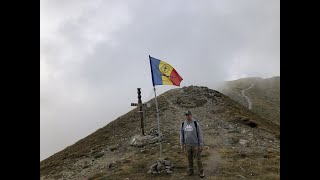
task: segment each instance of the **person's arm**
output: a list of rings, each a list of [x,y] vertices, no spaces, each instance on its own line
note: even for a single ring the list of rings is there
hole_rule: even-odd
[[[203,135],[202,131],[198,122],[197,121],[198,129],[198,134],[199,142],[200,148],[199,146],[200,150],[201,151],[202,151],[204,143],[203,139]]]

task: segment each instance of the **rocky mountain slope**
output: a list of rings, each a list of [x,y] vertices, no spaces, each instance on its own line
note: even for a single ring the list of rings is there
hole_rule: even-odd
[[[251,110],[256,113],[262,117],[271,121],[279,125],[280,125],[280,76],[275,76],[275,77],[263,79],[264,78],[244,78],[232,81],[227,82],[218,90],[224,94],[230,97],[234,100],[247,107],[248,107],[248,103],[245,97],[243,96],[242,91],[252,86],[253,87],[244,92],[245,94],[250,100],[252,104]]]
[[[201,179],[196,175],[189,177],[185,176],[188,164],[185,154],[180,152],[179,139],[179,129],[185,117],[182,113],[186,110],[191,110],[195,119],[199,122],[202,129],[205,143],[205,149],[202,154],[202,158],[206,176],[204,179],[280,179],[280,146],[279,125],[262,117],[236,101],[217,91],[203,87],[191,86],[170,90],[157,97],[160,111],[160,127],[163,135],[162,144],[164,158],[173,163],[174,167],[171,174],[162,173],[158,175],[148,174],[149,167],[159,158],[159,144],[155,143],[140,147],[135,147],[130,145],[133,136],[140,133],[140,117],[136,108],[74,144],[40,162],[40,173],[41,179],[88,179],[92,180],[115,179]],[[156,123],[155,102],[153,98],[150,102],[152,107],[144,109],[145,131],[150,134],[156,129]]]

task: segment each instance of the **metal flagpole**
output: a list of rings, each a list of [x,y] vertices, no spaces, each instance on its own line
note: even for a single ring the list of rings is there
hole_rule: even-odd
[[[161,161],[163,160],[162,155],[162,148],[161,139],[161,135],[159,121],[159,112],[156,93],[155,85],[154,88],[154,92],[155,96],[156,108],[157,112],[156,110],[157,115],[157,119],[158,131],[159,137],[160,151],[160,161]]]

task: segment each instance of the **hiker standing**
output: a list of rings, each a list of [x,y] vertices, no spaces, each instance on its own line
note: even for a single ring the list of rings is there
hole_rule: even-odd
[[[201,178],[205,177],[201,160],[201,158],[200,154],[203,149],[203,138],[201,129],[198,122],[196,121],[192,118],[192,114],[189,110],[185,112],[186,120],[181,124],[180,135],[180,139],[181,151],[184,152],[186,151],[187,156],[189,164],[188,172],[187,175],[189,176],[193,175],[194,172],[193,167],[193,157],[195,156],[197,160],[198,170],[199,170],[199,174]]]

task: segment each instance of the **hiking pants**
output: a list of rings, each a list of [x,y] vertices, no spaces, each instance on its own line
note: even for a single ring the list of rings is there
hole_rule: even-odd
[[[201,160],[201,156],[200,154],[199,147],[197,146],[190,146],[186,145],[186,154],[188,159],[189,165],[188,171],[189,169],[189,171],[193,171],[193,158],[195,157],[197,159],[197,163],[199,172],[200,172],[204,169],[203,168]]]

